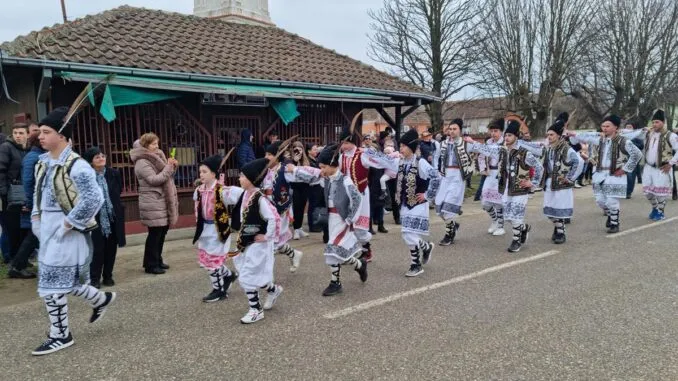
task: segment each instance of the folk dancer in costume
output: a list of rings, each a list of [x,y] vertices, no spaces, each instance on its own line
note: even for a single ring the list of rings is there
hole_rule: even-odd
[[[241,187],[231,186],[223,188],[222,198],[225,205],[234,205],[230,223],[232,231],[238,233],[236,245],[240,253],[234,257],[234,264],[238,273],[238,281],[247,296],[249,304],[249,310],[241,319],[242,324],[249,324],[254,323],[264,318],[264,310],[270,310],[283,291],[282,286],[273,283],[274,257],[275,241],[279,234],[278,229],[281,225],[280,218],[274,205],[262,192],[259,187],[270,162],[264,158],[251,161],[242,167],[239,179]],[[267,298],[262,308],[259,298],[259,289],[266,290]]]
[[[95,217],[104,202],[103,193],[97,182],[94,169],[74,152],[68,142],[72,135],[72,126],[69,122],[69,109],[61,106],[48,114],[40,123],[40,143],[47,153],[41,155],[35,170],[36,183],[32,216],[32,231],[40,241],[39,250],[38,294],[44,299],[51,324],[47,341],[33,351],[32,355],[45,355],[71,346],[74,341],[69,329],[67,295],[74,295],[82,298],[94,309],[89,323],[97,322],[104,314],[108,306],[115,300],[116,294],[111,292],[102,292],[90,285],[89,271],[93,248],[89,232],[97,227]]]
[[[544,175],[540,186],[544,189],[543,214],[555,224],[551,242],[557,244],[565,243],[566,239],[565,224],[567,219],[572,218],[574,205],[573,187],[584,167],[584,161],[578,153],[572,148],[567,140],[562,137],[566,124],[565,120],[558,120],[547,130],[547,138],[549,145],[543,159]]]
[[[295,272],[299,267],[303,252],[292,248],[288,243],[294,237],[290,225],[293,218],[292,200],[293,194],[290,184],[293,176],[285,173],[285,168],[282,164],[279,158],[279,154],[282,148],[286,151],[287,147],[281,147],[283,142],[277,141],[266,147],[265,158],[269,160],[269,166],[266,174],[263,180],[262,189],[264,193],[275,206],[280,217],[280,224],[279,234],[275,241],[275,248],[277,253],[285,255],[290,259],[290,272]]]
[[[652,119],[652,128],[645,136],[645,144],[644,153],[645,163],[642,176],[643,190],[652,207],[649,218],[654,221],[663,220],[666,200],[672,196],[673,172],[673,166],[678,163],[678,135],[668,130],[665,125],[666,122],[664,110],[659,109],[654,112]]]
[[[207,158],[202,162],[199,168],[200,179],[202,184],[195,190],[194,195],[195,213],[197,221],[193,243],[197,243],[199,265],[208,271],[212,286],[212,291],[201,300],[207,303],[216,302],[227,298],[227,293],[232,283],[237,277],[225,264],[231,244],[231,228],[229,224],[229,216],[223,198],[223,185],[217,181],[217,175],[222,159],[219,155],[215,155]]]
[[[499,190],[503,192],[503,205],[504,219],[512,223],[513,237],[512,242],[508,249],[509,252],[518,252],[527,240],[531,226],[524,221],[529,195],[529,190],[538,184],[543,172],[543,166],[534,154],[518,143],[518,138],[520,123],[516,121],[510,121],[504,135],[504,145],[500,146],[474,143],[470,137],[464,139],[469,143],[468,152],[477,152],[486,156],[494,158],[498,161],[499,178],[498,182]],[[530,178],[530,169],[534,167],[534,176]]]
[[[403,240],[410,250],[410,267],[404,276],[415,277],[424,272],[422,265],[429,263],[434,244],[426,239],[429,234],[429,200],[434,198],[439,187],[441,177],[437,170],[423,158],[418,158],[415,154],[419,141],[416,129],[410,129],[400,138],[400,152],[403,156],[399,165],[397,180],[396,203],[400,205],[401,220],[402,224],[401,231]],[[463,193],[463,181],[461,187]]]
[[[442,218],[446,226],[445,235],[439,244],[444,247],[453,244],[460,225],[456,220],[462,213],[462,206],[464,199],[465,183],[467,178],[472,175],[474,168],[474,163],[466,148],[466,144],[461,136],[461,130],[464,122],[460,119],[454,119],[446,129],[448,137],[441,143],[441,153],[439,159],[438,169],[442,177],[439,188],[435,197],[435,204],[436,214]]]
[[[619,233],[620,217],[620,200],[626,197],[627,178],[626,173],[632,172],[642,157],[642,152],[632,143],[631,139],[621,135],[618,130],[621,124],[621,118],[615,115],[611,115],[605,118],[601,126],[603,137],[598,132],[582,133],[567,132],[573,144],[586,143],[597,147],[597,164],[592,178],[594,195],[597,205],[604,211],[607,218],[606,225],[608,233]]]
[[[354,224],[355,233],[363,248],[364,256],[367,262],[371,261],[373,257],[370,242],[372,236],[369,232],[370,222],[370,201],[368,183],[368,169],[372,168],[385,169],[385,173],[391,177],[395,177],[397,171],[398,159],[391,157],[374,149],[358,149],[357,144],[359,144],[358,136],[353,132],[348,125],[343,130],[340,136],[341,146],[341,152],[339,162],[340,171],[354,183],[362,195],[361,203],[357,220]]]
[[[498,181],[499,177],[498,166],[498,159],[480,154],[478,160],[479,169],[487,173],[482,189],[481,198],[481,206],[489,215],[492,221],[491,225],[488,229],[488,233],[497,236],[505,235],[504,225],[503,206],[503,194],[498,191],[499,186]],[[504,119],[500,118],[491,122],[488,126],[490,138],[486,140],[485,144],[498,146],[503,144]]]
[[[324,255],[326,264],[330,267],[331,277],[329,285],[323,292],[322,296],[333,296],[343,291],[340,274],[342,266],[351,266],[358,274],[362,282],[367,282],[367,261],[363,258],[359,258],[362,253],[362,248],[353,228],[353,224],[359,219],[359,210],[363,196],[348,176],[344,176],[338,169],[339,164],[338,145],[334,144],[325,147],[318,156],[319,169],[311,167],[298,167],[288,164],[287,171],[293,175],[297,181],[315,184],[319,183],[324,189],[325,202],[328,208],[328,219],[329,239],[325,247]]]

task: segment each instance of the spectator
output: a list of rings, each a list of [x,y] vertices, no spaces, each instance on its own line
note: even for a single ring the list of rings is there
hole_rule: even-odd
[[[12,132],[12,136],[0,145],[0,197],[2,201],[2,211],[4,215],[2,229],[7,233],[9,242],[8,252],[3,252],[5,263],[9,262],[17,252],[22,241],[30,229],[21,229],[20,221],[21,217],[21,211],[25,204],[25,195],[21,181],[22,161],[26,153],[25,147],[27,142],[28,134],[28,125],[22,123],[18,123],[13,126]]]
[[[25,204],[21,214],[21,228],[29,230],[12,261],[8,274],[9,278],[17,278],[24,279],[35,278],[36,274],[27,269],[32,266],[29,262],[29,258],[39,246],[39,240],[33,233],[31,229],[31,212],[33,208],[33,196],[35,184],[34,170],[40,156],[45,152],[40,145],[39,136],[39,131],[32,130],[30,134],[27,145],[28,151],[22,162],[22,178],[25,195],[27,195]]]
[[[324,192],[321,184],[309,185],[308,210],[308,223],[310,232],[318,233],[323,231],[323,226],[317,226],[314,216],[314,210],[317,208],[321,208],[325,207],[324,196]],[[317,161],[317,156],[319,152],[318,146],[309,144],[307,147],[307,155],[309,159],[310,166],[317,168],[319,168]]]
[[[422,133],[420,145],[421,157],[425,159],[431,165],[437,168],[437,165],[435,165],[436,150],[436,146],[432,139],[432,135],[430,131],[427,130]]]
[[[179,163],[173,158],[167,159],[163,152],[159,149],[159,138],[154,133],[147,133],[134,143],[133,148],[130,152],[130,156],[135,168],[135,172],[139,185],[138,189],[139,197],[139,209],[142,224],[148,227],[149,232],[146,240],[143,264],[146,273],[153,274],[164,274],[169,267],[162,258],[163,245],[170,226],[175,224],[178,218],[178,199],[176,187],[173,178]]]
[[[267,137],[268,142],[269,143],[264,145],[264,150],[267,150],[269,146],[279,140],[279,136],[276,130],[271,130],[273,131],[270,131]]]
[[[96,173],[97,182],[101,188],[104,198],[104,202],[96,218],[98,225],[96,229],[91,232],[93,247],[93,257],[90,266],[90,277],[92,286],[98,288],[102,285],[111,286],[115,285],[112,274],[118,247],[124,247],[126,243],[124,224],[124,209],[121,202],[122,184],[121,174],[117,169],[106,167],[107,159],[98,147],[92,147],[83,154],[83,158],[93,167]],[[103,282],[101,280],[103,274]]]
[[[642,171],[643,165],[639,163],[632,172],[627,173],[627,187],[626,198],[630,199],[634,190],[636,181],[637,180],[639,184],[642,184]],[[626,129],[638,130],[639,128],[643,128],[643,125],[637,121],[628,121],[626,125]],[[644,142],[642,137],[639,137],[632,139],[632,143],[638,148],[642,151],[644,150]]]
[[[252,142],[253,142],[253,135],[249,129],[243,129],[241,132],[241,139],[239,145],[237,149],[237,153],[238,169],[242,168],[242,166],[251,161],[255,159],[255,154]]]
[[[309,198],[309,184],[300,182],[292,182],[290,186],[292,190],[293,216],[293,221],[294,233],[293,238],[296,240],[307,237],[309,234],[302,229],[305,209]],[[306,150],[303,143],[299,141],[295,141],[291,146],[291,159],[295,166],[310,166],[310,161],[306,154]]]

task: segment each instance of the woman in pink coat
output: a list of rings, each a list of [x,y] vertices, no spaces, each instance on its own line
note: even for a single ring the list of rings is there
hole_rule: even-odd
[[[178,217],[178,200],[177,191],[173,177],[178,165],[177,161],[173,158],[167,159],[163,152],[159,149],[159,137],[152,133],[147,133],[134,143],[133,148],[130,152],[130,157],[135,166],[135,172],[138,182],[139,206],[141,222],[148,227],[148,235],[146,240],[143,264],[146,273],[153,274],[162,274],[170,267],[163,262],[162,253],[165,238],[170,226],[176,224]]]

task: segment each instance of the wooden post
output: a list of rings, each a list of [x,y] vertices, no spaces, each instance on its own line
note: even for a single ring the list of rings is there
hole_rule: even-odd
[[[67,23],[68,20],[67,17],[66,9],[65,0],[61,0],[61,6],[63,19],[64,23]]]
[[[399,142],[403,126],[402,107],[400,106],[396,106],[395,109],[395,127],[394,127],[396,135],[396,141]]]

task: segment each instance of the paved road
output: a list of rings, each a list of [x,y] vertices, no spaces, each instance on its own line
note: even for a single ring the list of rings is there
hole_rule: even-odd
[[[678,281],[675,241],[678,219],[647,228],[647,205],[640,197],[623,203],[622,229],[642,228],[609,239],[604,233],[604,218],[595,207],[588,188],[577,191],[576,218],[570,226],[567,245],[556,246],[550,243],[551,225],[540,213],[540,195],[531,200],[528,219],[536,225],[530,241],[519,254],[506,253],[510,237],[489,237],[485,232],[489,221],[477,204],[468,202],[457,244],[437,251],[422,277],[405,279],[409,255],[393,225],[391,233],[375,236],[376,260],[370,267],[370,280],[363,286],[352,272],[344,271],[344,295],[327,299],[319,295],[328,280],[317,235],[297,243],[307,253],[299,272],[290,275],[286,258],[279,258],[275,271],[286,292],[263,321],[248,327],[238,323],[247,306],[246,297],[236,286],[228,302],[206,305],[199,300],[210,288],[205,274],[194,265],[194,253],[185,241],[172,244],[166,258],[174,267],[168,275],[156,277],[139,274],[137,257],[121,259],[117,303],[97,326],[86,323],[90,310],[76,298],[71,298],[71,322],[76,346],[44,358],[32,358],[28,353],[43,340],[47,322],[43,306],[38,299],[0,308],[0,319],[5,328],[0,334],[0,369],[5,380],[85,379],[124,380],[298,380],[429,380],[678,380]],[[432,236],[440,240],[443,226],[435,222]],[[671,202],[667,215],[678,216],[677,204]]]

